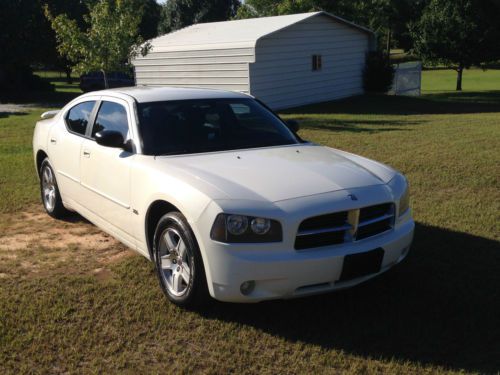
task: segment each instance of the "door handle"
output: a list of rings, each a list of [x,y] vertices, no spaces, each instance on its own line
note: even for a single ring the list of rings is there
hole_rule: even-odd
[[[87,158],[91,157],[90,156],[90,152],[85,150],[83,152],[83,156]]]
[[[51,144],[56,144],[57,142],[57,140],[55,138],[51,138],[50,141]]]

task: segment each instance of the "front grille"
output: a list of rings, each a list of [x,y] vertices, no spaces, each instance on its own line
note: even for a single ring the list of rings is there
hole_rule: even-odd
[[[370,237],[375,235],[386,231],[392,228],[392,218],[388,218],[383,220],[360,227],[358,229],[356,236],[356,240],[359,240]]]
[[[347,220],[348,211],[343,211],[345,212],[341,212],[323,215],[310,218],[305,220],[300,224],[299,231],[304,231],[322,229],[338,226],[344,225]]]
[[[377,205],[365,207],[358,209],[327,214],[306,219],[300,224],[295,241],[295,249],[300,250],[334,245],[361,240],[387,231],[392,228],[394,220],[394,206],[391,202]]]
[[[394,204],[390,203],[384,203],[386,204],[382,204],[366,207],[360,209],[359,221],[361,222],[372,219],[382,216],[386,214],[390,211],[391,207]]]
[[[296,237],[295,244],[295,249],[299,250],[318,247],[327,246],[336,244],[340,244],[344,243],[345,231],[338,231],[334,232],[329,232],[307,235],[300,235]]]

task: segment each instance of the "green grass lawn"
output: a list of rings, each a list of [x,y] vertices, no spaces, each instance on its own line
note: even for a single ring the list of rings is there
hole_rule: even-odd
[[[26,109],[26,112],[6,114],[0,113],[0,213],[15,212],[36,201],[38,197],[38,192],[37,179],[35,173],[31,140],[33,133],[34,123],[38,120],[40,115],[45,109]]]
[[[472,69],[464,70],[462,84],[464,92],[473,92],[496,91],[500,92],[500,69],[491,69],[484,71],[480,69],[474,68]],[[422,93],[426,93],[455,91],[457,75],[456,71],[450,70],[437,69],[435,70],[429,70],[425,71],[422,77]]]
[[[72,80],[71,84],[67,82],[67,79],[65,74],[61,72],[51,71],[39,71],[34,73],[35,74],[49,81],[54,85],[57,92],[81,94],[82,92],[79,87],[79,76],[74,74],[71,75]]]
[[[413,249],[405,262],[380,278],[351,290],[311,298],[246,305],[215,303],[202,311],[184,311],[168,303],[159,290],[151,264],[139,256],[127,257],[104,266],[97,261],[97,255],[72,244],[66,249],[51,249],[36,241],[28,248],[9,253],[0,247],[0,373],[120,372],[131,373],[185,372],[224,373],[403,373],[497,373],[500,369],[500,96],[499,87],[491,83],[498,79],[500,71],[467,71],[464,77],[464,93],[450,92],[448,77],[454,72],[436,70],[424,72],[422,98],[365,96],[286,111],[282,117],[298,119],[302,125],[301,136],[306,139],[380,160],[404,172],[410,180],[414,215],[417,225]],[[31,155],[31,139],[34,121],[46,107],[19,114],[0,114],[0,244],[16,231],[39,231],[37,221],[22,223],[11,221],[39,200]],[[107,268],[112,276],[102,281],[91,270],[99,267]],[[46,259],[58,255],[59,263],[48,267]],[[30,272],[25,264],[34,264],[35,272]],[[73,223],[60,223],[65,228],[72,228]]]
[[[79,89],[79,79],[77,76],[73,76],[73,81],[71,84],[67,83],[65,75],[58,72],[48,71],[34,73],[53,85],[53,90],[30,91],[22,90],[15,92],[10,92],[9,98],[7,99],[9,103],[25,103],[36,104],[41,107],[52,106],[58,107],[62,106],[83,92]]]

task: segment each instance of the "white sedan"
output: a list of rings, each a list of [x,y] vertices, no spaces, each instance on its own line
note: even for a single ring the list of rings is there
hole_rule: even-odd
[[[388,166],[350,153],[304,141],[296,133],[298,126],[293,122],[284,122],[264,105],[250,96],[241,93],[201,89],[134,87],[87,93],[75,99],[59,111],[45,112],[35,128],[33,145],[43,204],[48,214],[58,219],[74,210],[128,246],[154,262],[161,288],[171,301],[182,306],[197,304],[209,296],[222,301],[247,302],[296,297],[327,292],[356,285],[384,272],[404,259],[412,242],[414,226],[409,206],[408,184],[404,176]]]

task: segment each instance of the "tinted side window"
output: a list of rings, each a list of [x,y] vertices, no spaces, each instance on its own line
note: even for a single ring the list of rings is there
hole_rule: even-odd
[[[92,134],[93,138],[97,132],[104,130],[112,130],[121,132],[125,140],[129,139],[128,134],[128,128],[127,113],[125,108],[121,105],[113,102],[109,102],[103,101],[99,109],[93,129]]]
[[[81,103],[75,106],[69,110],[66,118],[66,122],[69,129],[73,132],[83,135],[85,135],[86,129],[93,109],[96,101],[90,101]]]

